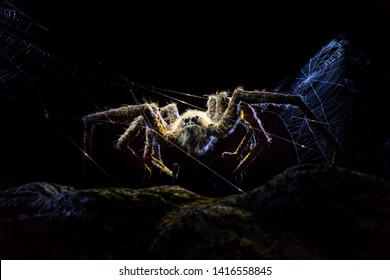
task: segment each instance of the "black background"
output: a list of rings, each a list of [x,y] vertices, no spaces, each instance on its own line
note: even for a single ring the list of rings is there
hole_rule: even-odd
[[[14,0],[14,4],[52,32],[114,69],[138,83],[154,84],[184,90],[234,87],[240,84],[251,87],[272,87],[286,76],[291,75],[328,41],[341,33],[346,34],[356,44],[365,49],[384,63],[388,63],[389,32],[388,23],[390,5],[385,1],[326,1],[309,3],[272,1],[256,1],[224,3],[216,3],[197,1],[187,1],[180,4],[166,1],[135,1],[129,2],[116,0],[110,1],[20,1]]]
[[[160,1],[156,3],[149,1],[121,1],[115,0],[99,2],[93,1],[11,1],[16,7],[87,56],[103,63],[106,67],[136,83],[159,87],[201,95],[241,86],[251,89],[272,88],[283,79],[293,75],[327,42],[343,33],[371,59],[364,79],[356,81],[359,87],[368,94],[365,104],[369,109],[363,112],[372,115],[372,120],[386,127],[387,104],[384,99],[388,92],[390,36],[389,26],[390,5],[385,1],[353,1],[349,3],[338,1],[329,1],[302,3],[291,1],[284,3],[280,1],[238,1],[218,3],[195,1],[172,2]],[[36,180],[45,180],[68,184],[77,184],[81,153],[59,132],[52,132],[51,138],[33,137],[49,130],[56,131],[51,124],[37,117],[35,133],[25,127],[30,112],[2,115],[3,138],[1,166],[3,175],[0,183],[5,187]],[[111,105],[109,92],[88,93],[91,98],[102,99],[107,98],[107,105]],[[3,104],[21,109],[20,104]],[[49,109],[52,105],[46,100],[46,105]]]

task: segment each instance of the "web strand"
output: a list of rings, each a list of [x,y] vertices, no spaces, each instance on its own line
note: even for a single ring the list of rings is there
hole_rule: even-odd
[[[71,44],[35,21],[7,1],[0,1],[0,53],[6,64],[0,67],[0,78],[2,89],[0,96],[24,105],[32,112],[38,112],[51,122],[68,139],[70,144],[91,160],[115,185],[119,184],[113,176],[89,154],[84,154],[80,138],[80,131],[73,131],[71,127],[78,127],[74,120],[81,120],[84,114],[98,112],[128,104],[138,104],[158,100],[166,104],[177,103],[181,113],[190,108],[206,112],[206,102],[210,93],[195,94],[149,85],[138,84],[115,70],[108,67],[102,62],[79,50]],[[351,105],[355,92],[348,74],[347,48],[349,43],[341,37],[330,41],[301,68],[292,83],[283,86],[286,92],[301,96],[315,114],[342,143],[343,147],[349,152],[349,136],[346,127],[350,126],[352,115]],[[298,163],[317,162],[330,163],[333,150],[310,124],[312,122],[296,108],[292,106],[277,106],[271,104],[254,105],[258,113],[264,112],[275,113],[283,122],[291,137],[284,137],[272,132],[271,137],[296,147]],[[223,181],[242,193],[243,190],[223,176],[194,157],[189,156],[188,160],[207,168]],[[59,104],[64,103],[69,110],[57,110],[59,106],[55,107],[55,103],[49,102],[60,89],[65,93],[55,95]],[[16,85],[22,84],[27,88],[32,89],[36,93],[19,91]],[[195,104],[194,100],[205,102],[203,107]],[[180,152],[185,152],[172,142],[171,144]],[[108,117],[107,123],[114,123]],[[125,128],[129,123],[123,123]],[[110,103],[105,103],[110,98]],[[64,121],[69,123],[62,125]],[[334,104],[338,104],[336,109]]]

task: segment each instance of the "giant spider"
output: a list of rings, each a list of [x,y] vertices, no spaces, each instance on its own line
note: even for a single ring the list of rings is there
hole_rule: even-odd
[[[230,96],[228,91],[218,92],[208,97],[206,112],[192,109],[180,114],[176,105],[172,103],[160,108],[154,103],[147,103],[135,105],[130,105],[91,114],[84,117],[85,130],[84,145],[86,155],[91,155],[92,135],[95,125],[105,122],[128,124],[127,130],[119,137],[116,146],[127,154],[133,165],[144,172],[144,182],[148,181],[151,177],[153,169],[157,169],[174,179],[179,176],[179,162],[174,163],[171,168],[166,166],[160,152],[160,145],[175,146],[192,156],[196,158],[210,156],[222,138],[235,132],[239,123],[245,127],[246,132],[236,149],[232,151],[223,146],[224,152],[220,155],[223,159],[236,162],[233,173],[238,181],[242,181],[243,173],[259,155],[267,143],[271,143],[271,138],[264,129],[261,121],[258,117],[254,108],[255,104],[269,103],[290,105],[299,107],[311,121],[312,126],[317,129],[328,143],[334,147],[333,164],[342,149],[338,141],[319,120],[299,96],[288,94],[263,91],[246,91],[241,87],[237,87]],[[132,146],[132,141],[142,133],[145,137],[143,155],[138,154]]]

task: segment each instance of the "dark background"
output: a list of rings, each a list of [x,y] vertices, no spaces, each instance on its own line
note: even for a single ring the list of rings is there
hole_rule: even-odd
[[[341,33],[346,34],[353,42],[383,63],[388,63],[389,31],[388,27],[390,4],[385,1],[326,1],[310,4],[293,1],[285,3],[280,1],[255,1],[215,4],[199,1],[187,1],[181,4],[167,2],[135,1],[129,2],[114,0],[109,2],[85,1],[16,1],[10,1],[38,22],[76,47],[137,83],[151,84],[188,91],[192,89],[229,88],[242,84],[249,87],[272,87],[283,78],[292,74],[328,41]]]
[[[389,25],[390,4],[385,1],[353,1],[349,3],[338,1],[324,1],[305,4],[294,1],[286,3],[278,1],[257,1],[225,3],[203,3],[199,1],[186,1],[181,3],[138,1],[131,2],[114,0],[101,2],[91,1],[15,1],[11,3],[66,42],[66,49],[75,49],[78,54],[101,62],[105,67],[137,84],[155,86],[200,95],[213,93],[217,90],[230,89],[240,85],[250,89],[272,88],[284,78],[294,76],[310,57],[331,39],[343,34],[369,58],[370,62],[364,70],[363,78],[356,81],[358,87],[365,93],[364,114],[369,114],[371,121],[386,127],[388,106],[384,99],[388,92],[390,36]],[[50,122],[25,108],[21,104],[3,101],[2,122],[3,129],[1,159],[2,174],[0,183],[5,187],[37,180],[54,182],[74,185],[78,183],[81,166],[81,152]],[[87,94],[93,99],[111,106],[110,93],[97,90]],[[78,115],[80,109],[69,101],[58,111],[69,112],[68,116]],[[46,98],[45,104],[48,109],[59,107]],[[78,143],[77,133],[70,137]],[[365,127],[361,127],[362,135],[366,134]],[[127,103],[124,97],[117,102]],[[77,112],[72,115],[72,105]],[[49,112],[55,116],[63,113]]]

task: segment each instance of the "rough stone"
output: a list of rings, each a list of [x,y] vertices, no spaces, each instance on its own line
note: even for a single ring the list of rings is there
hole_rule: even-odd
[[[343,168],[306,165],[289,168],[265,184],[254,189],[247,193],[215,198],[201,196],[178,186],[158,186],[144,189],[104,188],[77,189],[67,186],[44,182],[36,182],[0,191],[0,259],[386,259],[390,258],[390,183],[380,178]]]

